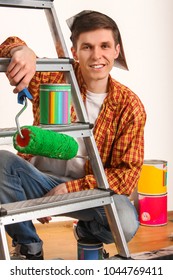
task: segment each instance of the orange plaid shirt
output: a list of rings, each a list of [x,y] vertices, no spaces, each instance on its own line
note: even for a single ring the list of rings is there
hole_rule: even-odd
[[[109,75],[108,88],[108,94],[105,99],[98,117],[95,123],[93,132],[100,156],[103,164],[110,188],[116,193],[130,195],[136,186],[139,178],[144,156],[144,128],[146,120],[146,113],[143,105],[138,97],[130,89],[116,81]],[[39,109],[39,89],[40,83],[65,83],[64,74],[60,72],[36,72],[28,88],[33,97],[33,105],[34,125],[38,125],[40,112]],[[88,161],[85,168],[86,172],[85,177],[71,181],[65,182],[69,193],[71,192],[97,188],[97,183],[94,177],[90,163]],[[26,44],[17,37],[9,37],[0,47],[0,57],[10,57],[10,50],[15,47]],[[74,69],[78,82],[82,97],[85,103],[86,90],[86,86],[82,76],[79,64],[75,62]],[[75,110],[72,107],[71,119],[73,123],[76,119]],[[26,159],[30,157],[25,156]]]

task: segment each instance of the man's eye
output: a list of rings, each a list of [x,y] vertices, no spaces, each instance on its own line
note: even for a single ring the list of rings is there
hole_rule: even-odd
[[[102,47],[104,49],[108,48],[110,47],[106,44],[103,44]]]
[[[83,48],[84,49],[89,49],[90,47],[88,45],[84,45]]]

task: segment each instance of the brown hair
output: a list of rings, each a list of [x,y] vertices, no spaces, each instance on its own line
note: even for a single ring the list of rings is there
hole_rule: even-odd
[[[72,33],[70,38],[72,42],[74,47],[76,47],[76,44],[79,37],[81,33],[91,31],[98,29],[107,29],[112,30],[114,39],[115,40],[115,44],[116,46],[119,42],[120,44],[119,39],[120,35],[118,27],[116,23],[109,17],[99,12],[93,11],[86,13],[84,13],[76,17],[71,27],[71,31]]]

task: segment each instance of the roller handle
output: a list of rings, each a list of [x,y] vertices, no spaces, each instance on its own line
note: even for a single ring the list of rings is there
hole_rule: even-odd
[[[22,139],[23,137],[23,136],[21,132],[19,121],[19,117],[27,107],[27,98],[32,99],[32,95],[30,93],[27,88],[24,88],[23,90],[18,93],[18,95],[17,100],[19,104],[24,104],[23,108],[19,111],[15,118],[17,129],[21,137]]]
[[[24,104],[24,101],[27,96],[28,99],[32,99],[32,95],[30,93],[27,88],[24,88],[23,90],[18,93],[18,99],[17,100],[19,104]]]

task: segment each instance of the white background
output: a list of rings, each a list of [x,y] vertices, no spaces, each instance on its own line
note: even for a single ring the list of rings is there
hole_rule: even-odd
[[[168,210],[173,210],[173,140],[172,123],[173,115],[172,111],[173,105],[172,91],[173,41],[173,34],[172,30],[173,20],[172,16],[173,4],[173,0],[110,0],[104,1],[96,0],[92,1],[70,0],[55,0],[54,3],[66,42],[71,56],[70,50],[71,44],[69,39],[70,33],[66,24],[65,20],[69,17],[83,10],[90,9],[99,11],[105,13],[114,19],[118,25],[122,36],[127,62],[129,67],[129,71],[125,71],[114,68],[112,72],[112,76],[133,90],[141,99],[146,109],[147,115],[147,121],[145,131],[145,159],[151,159],[166,160],[168,163]],[[0,7],[0,24],[1,28],[0,37],[0,42],[2,42],[9,36],[18,36],[24,40],[36,53],[40,57],[56,57],[56,54],[51,36],[44,12],[40,10],[9,9]],[[12,89],[9,85],[4,73],[0,73],[0,127],[8,127],[15,126],[14,117],[21,108],[17,103],[16,96],[12,93]],[[30,105],[20,118],[21,125],[32,124],[32,113]],[[8,138],[4,139],[0,138],[0,148],[6,148],[5,144],[10,143],[11,139]]]

